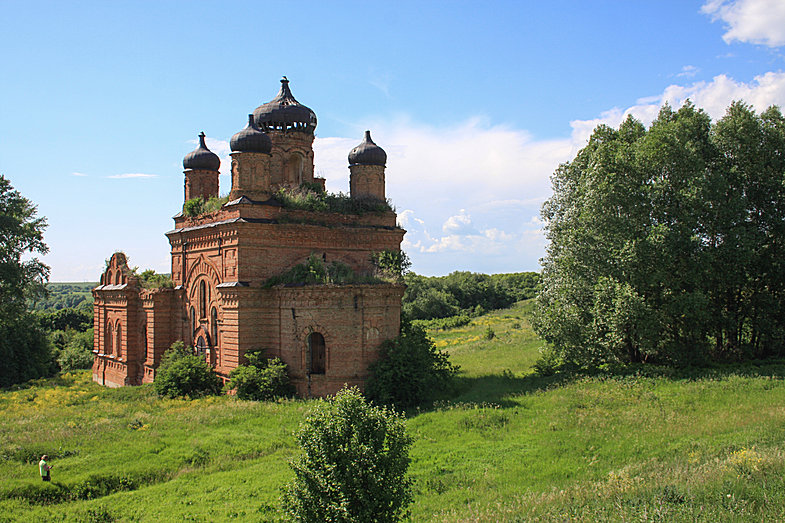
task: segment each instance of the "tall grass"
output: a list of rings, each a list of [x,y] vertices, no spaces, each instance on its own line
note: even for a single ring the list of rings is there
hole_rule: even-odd
[[[409,417],[408,428],[415,438],[410,471],[415,482],[413,521],[775,521],[785,519],[785,364],[675,371],[648,368],[583,375],[536,376],[531,370],[543,344],[528,328],[529,305],[525,303],[486,315],[458,328],[431,332],[435,340],[462,369],[457,388],[435,405]],[[158,399],[148,386],[108,390],[90,382],[89,373],[77,372],[0,394],[0,521],[283,521],[278,499],[280,486],[292,478],[286,462],[297,453],[293,432],[311,405],[310,401],[245,402],[226,396],[189,401]],[[54,465],[52,486],[38,479],[37,460],[46,452]],[[483,336],[489,326],[496,333],[492,340]]]

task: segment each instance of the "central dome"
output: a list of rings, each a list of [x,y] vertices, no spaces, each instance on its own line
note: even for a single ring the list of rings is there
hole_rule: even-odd
[[[287,78],[283,77],[278,95],[271,101],[258,107],[254,110],[253,115],[256,125],[265,132],[274,131],[280,131],[284,132],[295,131],[313,134],[317,124],[316,114],[309,108],[299,103],[292,94],[289,88],[289,82]]]

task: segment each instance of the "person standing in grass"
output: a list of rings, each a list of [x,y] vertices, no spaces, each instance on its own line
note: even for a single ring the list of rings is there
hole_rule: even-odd
[[[47,463],[48,456],[44,454],[39,462],[39,469],[42,480],[48,482],[50,481],[50,471],[52,466]]]

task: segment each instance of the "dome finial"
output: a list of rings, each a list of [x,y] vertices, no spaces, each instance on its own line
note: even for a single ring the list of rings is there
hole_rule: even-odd
[[[370,130],[366,130],[364,134],[364,139],[360,144],[350,151],[348,158],[350,165],[368,165],[385,166],[387,157],[386,152],[380,147],[374,143],[371,137]]]
[[[218,171],[220,167],[220,160],[218,156],[207,148],[205,141],[206,136],[203,131],[199,133],[199,146],[193,151],[187,154],[183,160],[183,165],[185,169]]]
[[[255,123],[263,132],[277,131],[286,133],[292,131],[313,134],[317,124],[316,116],[311,109],[303,105],[297,101],[290,90],[288,78],[283,75],[279,92],[273,100],[256,108],[254,112]]]

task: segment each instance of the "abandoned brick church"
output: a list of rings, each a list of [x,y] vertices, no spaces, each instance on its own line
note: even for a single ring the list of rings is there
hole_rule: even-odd
[[[271,284],[271,279],[314,257],[352,270],[355,275],[374,274],[373,254],[388,251],[399,252],[405,231],[397,225],[396,214],[386,206],[373,212],[310,211],[282,204],[275,191],[307,184],[324,188],[325,179],[314,176],[313,140],[317,120],[313,111],[295,100],[284,76],[278,96],[255,109],[246,127],[231,138],[231,188],[227,202],[216,211],[194,215],[181,212],[174,217],[175,228],[166,234],[171,246],[171,286],[146,289],[121,252],[113,254],[94,292],[94,381],[115,387],[152,382],[162,356],[174,341],[182,340],[204,356],[224,380],[238,366],[247,350],[263,349],[269,357],[280,357],[288,366],[291,378],[300,396],[319,396],[337,392],[345,384],[362,386],[381,343],[398,335],[403,284],[357,278],[363,283],[305,285],[296,283]],[[385,152],[372,141],[368,131],[363,141],[349,153],[350,197],[358,202],[385,202]],[[202,132],[199,147],[184,157],[185,199],[219,197],[219,157],[207,148]]]

